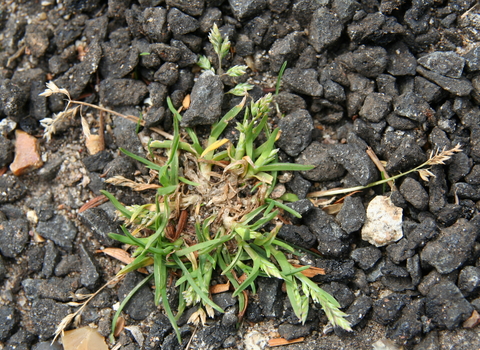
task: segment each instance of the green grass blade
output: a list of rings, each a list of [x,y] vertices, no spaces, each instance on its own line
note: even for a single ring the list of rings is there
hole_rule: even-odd
[[[142,242],[137,239],[133,239],[130,237],[118,234],[113,233],[109,233],[109,237],[120,242],[124,244],[128,244],[130,245],[144,247],[144,246],[143,242]]]
[[[166,275],[166,268],[163,260],[163,256],[159,254],[154,254],[154,271],[155,291],[155,295],[154,299],[155,305],[158,305],[160,301],[161,295],[161,291],[166,288],[166,284],[163,282],[166,280],[164,276]]]
[[[144,158],[134,154],[125,149],[121,148],[119,150],[128,156],[146,165],[148,168],[159,171],[163,167],[159,165],[148,160]]]
[[[176,254],[174,254],[171,256],[186,276],[189,283],[197,294],[199,295],[204,303],[209,305],[216,310],[224,314],[224,310],[222,309],[211,300],[201,289],[196,283],[192,277],[191,274]]]
[[[203,153],[203,149],[196,134],[193,129],[189,128],[186,128],[186,130],[192,141],[192,145],[191,146],[197,153],[197,158],[199,154]],[[190,146],[191,145],[187,143],[187,145],[188,145]]]
[[[168,186],[160,188],[157,189],[157,194],[161,196],[165,196],[171,194],[176,190],[178,186],[176,185],[170,185],[172,186]]]
[[[162,304],[169,320],[171,324],[175,331],[179,344],[182,344],[182,341],[179,327],[178,326],[176,319],[172,311],[168,301],[168,297],[166,292],[166,288],[162,288],[161,290],[161,294]]]
[[[132,213],[128,210],[127,210],[125,206],[124,206],[111,194],[107,191],[103,190],[99,191],[108,198],[112,203],[116,209],[120,211],[123,216],[129,219],[131,218]]]
[[[179,176],[179,180],[184,183],[188,185],[195,186],[200,186],[200,184],[189,180],[183,177]]]
[[[279,93],[281,81],[282,78],[288,62],[286,60],[282,65],[280,70],[278,74],[275,89],[275,95],[278,95]]]
[[[271,172],[272,171],[307,171],[312,169],[316,167],[312,165],[307,165],[288,163],[276,163],[272,164],[269,164],[257,167],[257,171]]]
[[[254,259],[253,261],[254,263],[251,271],[249,275],[240,285],[235,291],[232,296],[234,297],[238,296],[241,292],[255,281],[255,280],[259,275],[260,263],[259,259]]]
[[[230,111],[226,113],[224,117],[213,126],[210,136],[208,140],[208,145],[209,145],[216,141],[220,136],[227,126],[229,121],[230,121],[238,115],[238,114],[243,108],[245,104],[246,98],[244,98],[239,105],[237,105],[230,110]]]
[[[267,202],[265,203],[273,203],[275,206],[284,210],[296,217],[298,218],[302,218],[302,217],[298,212],[284,204],[274,200],[266,198],[268,199],[264,200]]]
[[[130,263],[118,272],[117,275],[120,275],[125,274],[129,272],[137,270],[140,268],[151,265],[153,263],[153,259],[151,257],[143,255],[141,255],[136,258]]]
[[[186,248],[176,251],[177,256],[185,256],[191,253],[191,252],[198,251],[200,255],[201,254],[205,254],[213,249],[214,249],[230,239],[231,239],[230,236],[224,236],[224,237],[211,240],[196,244]]]
[[[178,148],[181,150],[186,151],[198,157],[201,152],[203,152],[203,149],[197,150],[194,146],[189,144],[185,142],[179,142]],[[172,146],[172,141],[170,140],[161,141],[155,140],[150,143],[150,147],[153,148],[157,148],[170,149]]]
[[[118,318],[126,305],[137,291],[145,285],[153,276],[153,274],[151,274],[145,278],[132,289],[124,299],[121,303],[112,320],[112,322],[110,338],[111,343],[115,343],[114,333]]]

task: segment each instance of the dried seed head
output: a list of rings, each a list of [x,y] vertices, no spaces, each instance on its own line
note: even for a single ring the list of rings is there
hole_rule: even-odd
[[[47,89],[42,93],[38,95],[41,96],[48,97],[54,94],[61,93],[67,96],[70,101],[71,98],[68,91],[67,90],[62,88],[58,88],[54,82],[50,81],[51,82],[46,83]]]
[[[447,150],[442,150],[441,153],[438,149],[434,154],[432,151],[432,154],[429,160],[427,161],[429,165],[432,165],[445,164],[444,162],[449,159],[456,153],[458,153],[462,151],[460,144],[457,144],[454,148]]]

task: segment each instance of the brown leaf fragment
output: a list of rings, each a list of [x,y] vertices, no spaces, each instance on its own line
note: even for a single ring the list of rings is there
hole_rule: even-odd
[[[339,213],[343,205],[343,203],[336,203],[334,204],[328,205],[322,208],[322,210],[326,212],[328,214],[333,215]]]
[[[189,108],[191,102],[191,98],[190,94],[187,94],[183,100],[182,103],[183,109],[185,110]]]
[[[97,250],[96,253],[104,253],[126,264],[127,264],[131,263],[134,259],[131,257],[129,253],[122,249],[118,248],[106,248],[102,250]]]
[[[318,275],[324,275],[326,274],[325,269],[321,268],[315,267],[310,266],[308,269],[301,271],[301,273],[310,278],[315,276]],[[292,266],[296,268],[300,268],[304,266],[305,265],[292,264]]]
[[[226,282],[228,283],[214,285],[210,287],[210,293],[213,294],[217,294],[228,291],[230,288],[230,282]]]
[[[86,210],[91,208],[96,207],[108,201],[108,198],[105,196],[103,194],[92,199],[86,203],[79,209],[79,213],[86,211]]]
[[[473,328],[480,324],[480,314],[475,310],[474,310],[469,318],[465,321],[464,320],[463,327],[466,328]]]
[[[115,338],[119,337],[121,333],[125,327],[125,318],[121,316],[117,319],[117,321],[115,327],[114,336]]]
[[[33,170],[40,168],[43,164],[39,151],[38,147],[38,143],[36,138],[21,130],[16,130],[15,133],[16,137],[15,150],[15,157],[13,163],[9,166],[14,175],[19,176]]]
[[[64,350],[108,350],[108,347],[104,339],[97,330],[88,326],[64,332],[62,336],[62,341]]]
[[[300,338],[289,340],[287,340],[283,338],[276,338],[270,339],[268,343],[269,347],[274,347],[278,346],[287,345],[295,343],[303,342],[304,341],[304,337],[300,337]]]
[[[119,248],[106,248],[102,250],[97,250],[94,252],[99,253],[103,253],[108,255],[118,260],[127,265],[134,261],[134,257],[133,259],[130,254],[124,250]],[[145,268],[141,268],[137,270],[137,271],[141,273],[148,274],[148,272]]]

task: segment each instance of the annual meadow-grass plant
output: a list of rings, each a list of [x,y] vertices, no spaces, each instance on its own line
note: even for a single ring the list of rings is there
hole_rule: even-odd
[[[181,114],[167,98],[168,106],[173,115],[173,135],[168,140],[148,142],[148,160],[121,148],[123,153],[142,163],[154,173],[159,185],[150,204],[126,206],[119,202],[112,193],[104,191],[123,219],[122,234],[110,233],[110,237],[132,248],[133,260],[117,273],[117,278],[144,267],[149,274],[122,300],[112,322],[112,342],[116,322],[126,304],[141,287],[152,281],[155,288],[155,304],[162,305],[180,341],[180,334],[177,321],[186,308],[198,306],[188,321],[193,323],[206,322],[206,317],[214,317],[214,311],[223,312],[222,308],[212,301],[210,286],[213,278],[224,283],[238,299],[240,316],[244,314],[248,301],[247,289],[256,292],[255,280],[260,276],[282,279],[293,311],[302,323],[306,321],[311,299],[322,307],[332,325],[350,330],[350,326],[337,301],[309,278],[309,266],[300,266],[290,262],[297,256],[304,253],[276,237],[282,223],[281,218],[284,211],[299,218],[301,216],[283,203],[296,198],[292,193],[273,200],[271,195],[277,181],[277,172],[307,171],[314,166],[279,162],[275,142],[281,136],[278,128],[272,129],[268,121],[273,96],[269,93],[256,101],[247,102],[249,84],[239,84],[231,92],[245,98],[211,127],[210,133],[206,139],[200,139],[193,128],[180,129]],[[77,108],[73,104],[96,106],[71,100],[67,91],[49,82],[43,96],[61,93],[68,97],[67,109],[55,118],[42,121],[47,138],[55,132],[56,119],[73,116]],[[222,36],[215,25],[209,36],[219,60],[217,74],[222,74],[221,60],[228,52],[231,43]],[[236,125],[238,140],[234,142],[222,137],[227,126],[235,120],[240,120]],[[172,309],[168,298],[171,282],[179,291],[178,308]],[[226,75],[237,76],[245,73],[246,66],[235,66],[226,71]],[[200,56],[199,67],[214,70],[207,58]],[[59,327],[63,329],[73,316]]]

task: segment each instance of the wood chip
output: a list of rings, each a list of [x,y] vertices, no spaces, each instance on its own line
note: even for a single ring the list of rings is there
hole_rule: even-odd
[[[304,337],[302,337],[295,339],[291,340],[287,340],[283,338],[278,338],[270,339],[268,343],[268,344],[270,347],[274,347],[278,346],[287,345],[295,343],[303,342],[304,341]]]

